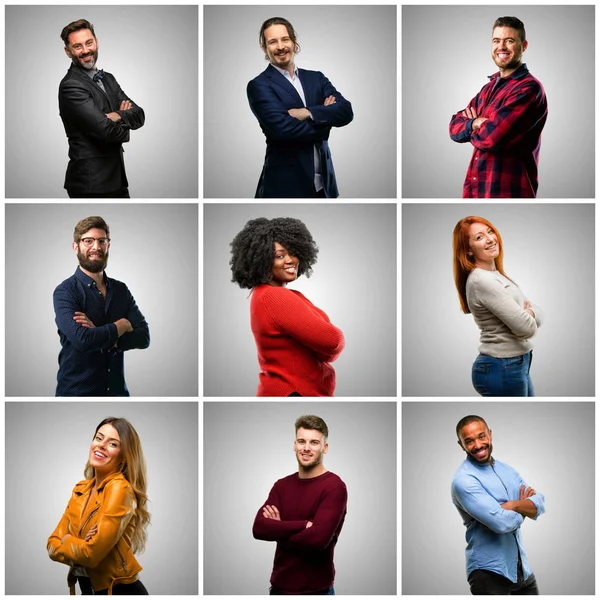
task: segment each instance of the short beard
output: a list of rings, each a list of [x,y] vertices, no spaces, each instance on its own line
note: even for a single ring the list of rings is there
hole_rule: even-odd
[[[488,446],[488,452],[487,457],[485,461],[480,460],[472,454],[468,453],[471,458],[475,461],[479,463],[484,462],[489,462],[492,460],[492,456],[493,448],[491,441]]]
[[[95,273],[103,272],[107,265],[108,257],[108,251],[104,253],[103,259],[99,260],[89,260],[78,250],[77,256],[79,261],[79,265],[88,272]]]
[[[320,453],[319,454],[315,459],[315,460],[310,463],[306,464],[302,463],[300,459],[297,456],[297,461],[299,465],[300,468],[306,471],[318,465],[322,462],[323,455],[324,454]]]
[[[96,65],[98,58],[98,52],[97,50],[92,54],[94,61],[90,64],[92,65],[87,65],[80,60],[78,59],[73,58],[72,60],[75,65],[88,71],[93,69],[97,66]]]

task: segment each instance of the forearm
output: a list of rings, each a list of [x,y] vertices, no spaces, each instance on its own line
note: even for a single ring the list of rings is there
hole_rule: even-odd
[[[263,517],[262,514],[258,514],[254,522],[252,531],[254,538],[266,541],[281,541],[286,539],[296,533],[306,528],[306,521],[299,520],[287,521],[277,520]],[[259,512],[262,513],[262,508]]]
[[[537,509],[535,505],[532,501],[528,499],[522,500],[517,500],[505,502],[500,506],[505,510],[510,510],[518,513],[524,517],[535,518],[537,515]]]

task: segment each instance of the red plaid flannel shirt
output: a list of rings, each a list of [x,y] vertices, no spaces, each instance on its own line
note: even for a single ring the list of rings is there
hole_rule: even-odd
[[[451,140],[461,143],[470,142],[474,147],[463,188],[463,198],[532,198],[536,196],[538,185],[538,162],[542,131],[548,114],[546,97],[542,84],[529,73],[525,63],[507,77],[501,79],[498,72],[490,77],[490,82],[486,84],[468,106],[475,109],[477,116],[488,118],[477,132],[472,131],[473,120],[462,115],[462,110],[452,116],[449,127]]]

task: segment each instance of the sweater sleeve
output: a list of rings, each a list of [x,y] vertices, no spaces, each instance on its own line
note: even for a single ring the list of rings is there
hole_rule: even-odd
[[[343,350],[345,343],[342,331],[333,325],[326,319],[294,293],[289,290],[275,290],[275,293],[271,292],[262,296],[262,300],[265,311],[277,328],[317,353],[322,361],[331,362],[337,359]]]
[[[496,278],[477,278],[474,283],[475,298],[479,303],[490,311],[504,323],[512,332],[517,338],[524,339],[532,338],[535,334],[537,330],[536,320],[520,306],[507,291],[501,281]]]
[[[89,542],[71,535],[54,550],[55,560],[69,564],[78,564],[85,567],[94,568],[101,562],[120,539],[134,513],[135,505],[135,497],[129,484],[125,485],[119,482],[106,484],[103,501],[99,510],[97,535],[93,536]]]
[[[302,520],[277,520],[263,517],[263,507],[266,505],[274,505],[281,511],[281,505],[276,483],[271,490],[265,503],[259,509],[255,518],[252,531],[254,538],[266,541],[280,541],[290,537],[293,534],[303,530],[306,526],[306,521]]]
[[[292,548],[320,550],[324,549],[330,544],[339,525],[346,513],[347,499],[347,489],[344,483],[340,481],[324,493],[312,521],[312,526],[291,536],[284,542],[285,546]]]

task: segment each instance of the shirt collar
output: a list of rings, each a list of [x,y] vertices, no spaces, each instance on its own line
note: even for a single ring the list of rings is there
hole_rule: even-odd
[[[75,277],[79,280],[85,285],[89,287],[91,284],[95,284],[95,281],[85,273],[82,270],[79,266],[78,266],[75,272]],[[109,279],[104,271],[103,276],[103,280],[105,285],[109,286]]]
[[[522,63],[515,71],[508,76],[501,79],[521,79],[529,73],[526,63]],[[499,78],[500,74],[501,73],[497,72],[492,75],[487,77],[491,80],[495,80],[493,79]]]
[[[481,469],[492,466],[495,464],[495,460],[492,456],[492,461],[491,463],[486,461],[485,463],[481,463],[477,461],[470,456],[467,456],[466,461],[473,466]]]
[[[271,65],[284,76],[289,79],[291,79],[291,77],[289,73],[286,69],[282,69],[274,65]],[[298,68],[295,64],[294,67],[294,76],[298,77]]]

